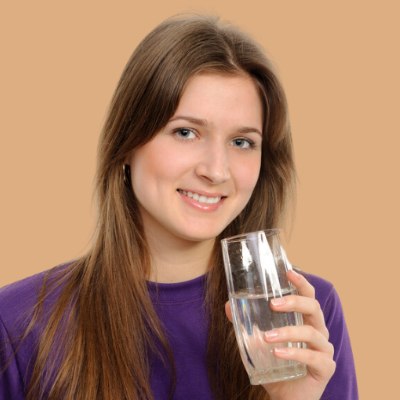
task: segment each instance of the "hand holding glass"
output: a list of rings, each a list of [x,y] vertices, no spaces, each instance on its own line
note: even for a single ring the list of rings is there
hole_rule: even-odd
[[[264,340],[265,332],[280,327],[292,325],[303,325],[301,314],[294,312],[273,312],[270,306],[270,300],[297,293],[287,278],[287,271],[292,268],[280,243],[278,228],[239,235],[221,240],[229,294],[229,298],[232,311],[234,328],[240,351],[242,360],[249,376],[251,384],[256,385],[297,378],[306,375],[306,366],[296,361],[279,359],[273,354],[273,348],[278,347],[304,347],[303,343],[296,342],[269,344]]]

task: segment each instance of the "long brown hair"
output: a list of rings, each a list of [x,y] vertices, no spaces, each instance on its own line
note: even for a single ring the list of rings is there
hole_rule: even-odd
[[[221,236],[276,226],[281,220],[293,187],[294,173],[291,138],[284,92],[268,60],[258,45],[236,28],[222,23],[217,18],[202,16],[182,16],[169,19],[159,25],[139,44],[127,64],[116,89],[99,143],[96,188],[98,207],[98,224],[93,245],[87,254],[67,267],[59,268],[49,281],[57,283],[60,293],[47,319],[45,328],[42,332],[27,399],[32,400],[47,398],[53,400],[121,400],[152,399],[149,377],[148,354],[155,351],[171,369],[171,392],[173,391],[174,369],[172,353],[148,294],[146,282],[150,269],[150,262],[136,199],[123,171],[124,161],[133,150],[149,141],[164,126],[174,113],[188,79],[200,71],[215,71],[228,74],[245,73],[254,79],[259,89],[264,108],[262,163],[259,178],[250,201],[238,217],[222,232]],[[227,292],[218,237],[216,241],[207,276],[206,302],[210,317],[210,328],[208,350],[208,366],[211,385],[217,399],[269,399],[263,388],[250,386],[241,361],[231,325],[224,314]],[[36,320],[50,287],[51,283],[43,288],[35,315]]]

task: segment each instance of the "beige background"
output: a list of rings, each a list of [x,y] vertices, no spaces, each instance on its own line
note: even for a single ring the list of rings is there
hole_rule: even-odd
[[[218,14],[242,27],[261,42],[275,63],[287,92],[292,120],[299,179],[297,215],[287,251],[294,263],[311,272],[324,276],[334,283],[342,299],[353,344],[359,380],[361,399],[382,399],[397,394],[398,329],[394,323],[399,317],[397,292],[399,203],[398,176],[400,64],[399,59],[399,9],[394,1],[248,1],[243,2],[193,1],[144,2],[124,1],[71,1],[66,2],[42,1],[2,2],[0,14],[1,61],[0,66],[0,182],[1,186],[0,243],[1,249],[0,286],[42,270],[82,254],[90,239],[94,218],[91,198],[97,140],[114,87],[133,48],[144,35],[165,17],[183,11],[204,11]]]

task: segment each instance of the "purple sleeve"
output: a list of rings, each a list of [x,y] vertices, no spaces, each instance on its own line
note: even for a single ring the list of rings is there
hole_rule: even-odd
[[[24,387],[15,352],[6,329],[1,319],[0,320],[0,400],[25,400],[24,391]]]
[[[338,295],[333,286],[321,305],[325,318],[326,325],[330,334],[330,341],[334,347],[334,359],[336,363],[336,369],[334,374],[327,386],[321,400],[358,400],[358,393],[357,384],[354,361],[351,347],[350,340],[345,321],[341,303]]]

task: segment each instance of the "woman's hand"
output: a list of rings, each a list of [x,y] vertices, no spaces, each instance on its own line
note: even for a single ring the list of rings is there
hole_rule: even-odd
[[[315,291],[312,285],[301,275],[293,271],[288,271],[288,278],[297,289],[298,295],[285,296],[279,304],[271,305],[273,310],[279,312],[299,312],[303,314],[304,326],[290,326],[272,330],[266,333],[265,338],[266,343],[295,342],[305,342],[308,348],[274,348],[274,353],[277,358],[299,361],[307,365],[307,375],[301,378],[263,385],[272,400],[319,400],[327,384],[335,371],[335,363],[333,359],[334,350],[332,344],[328,341],[329,335],[319,303],[315,298]],[[228,318],[232,321],[230,308],[227,302],[226,311]]]

